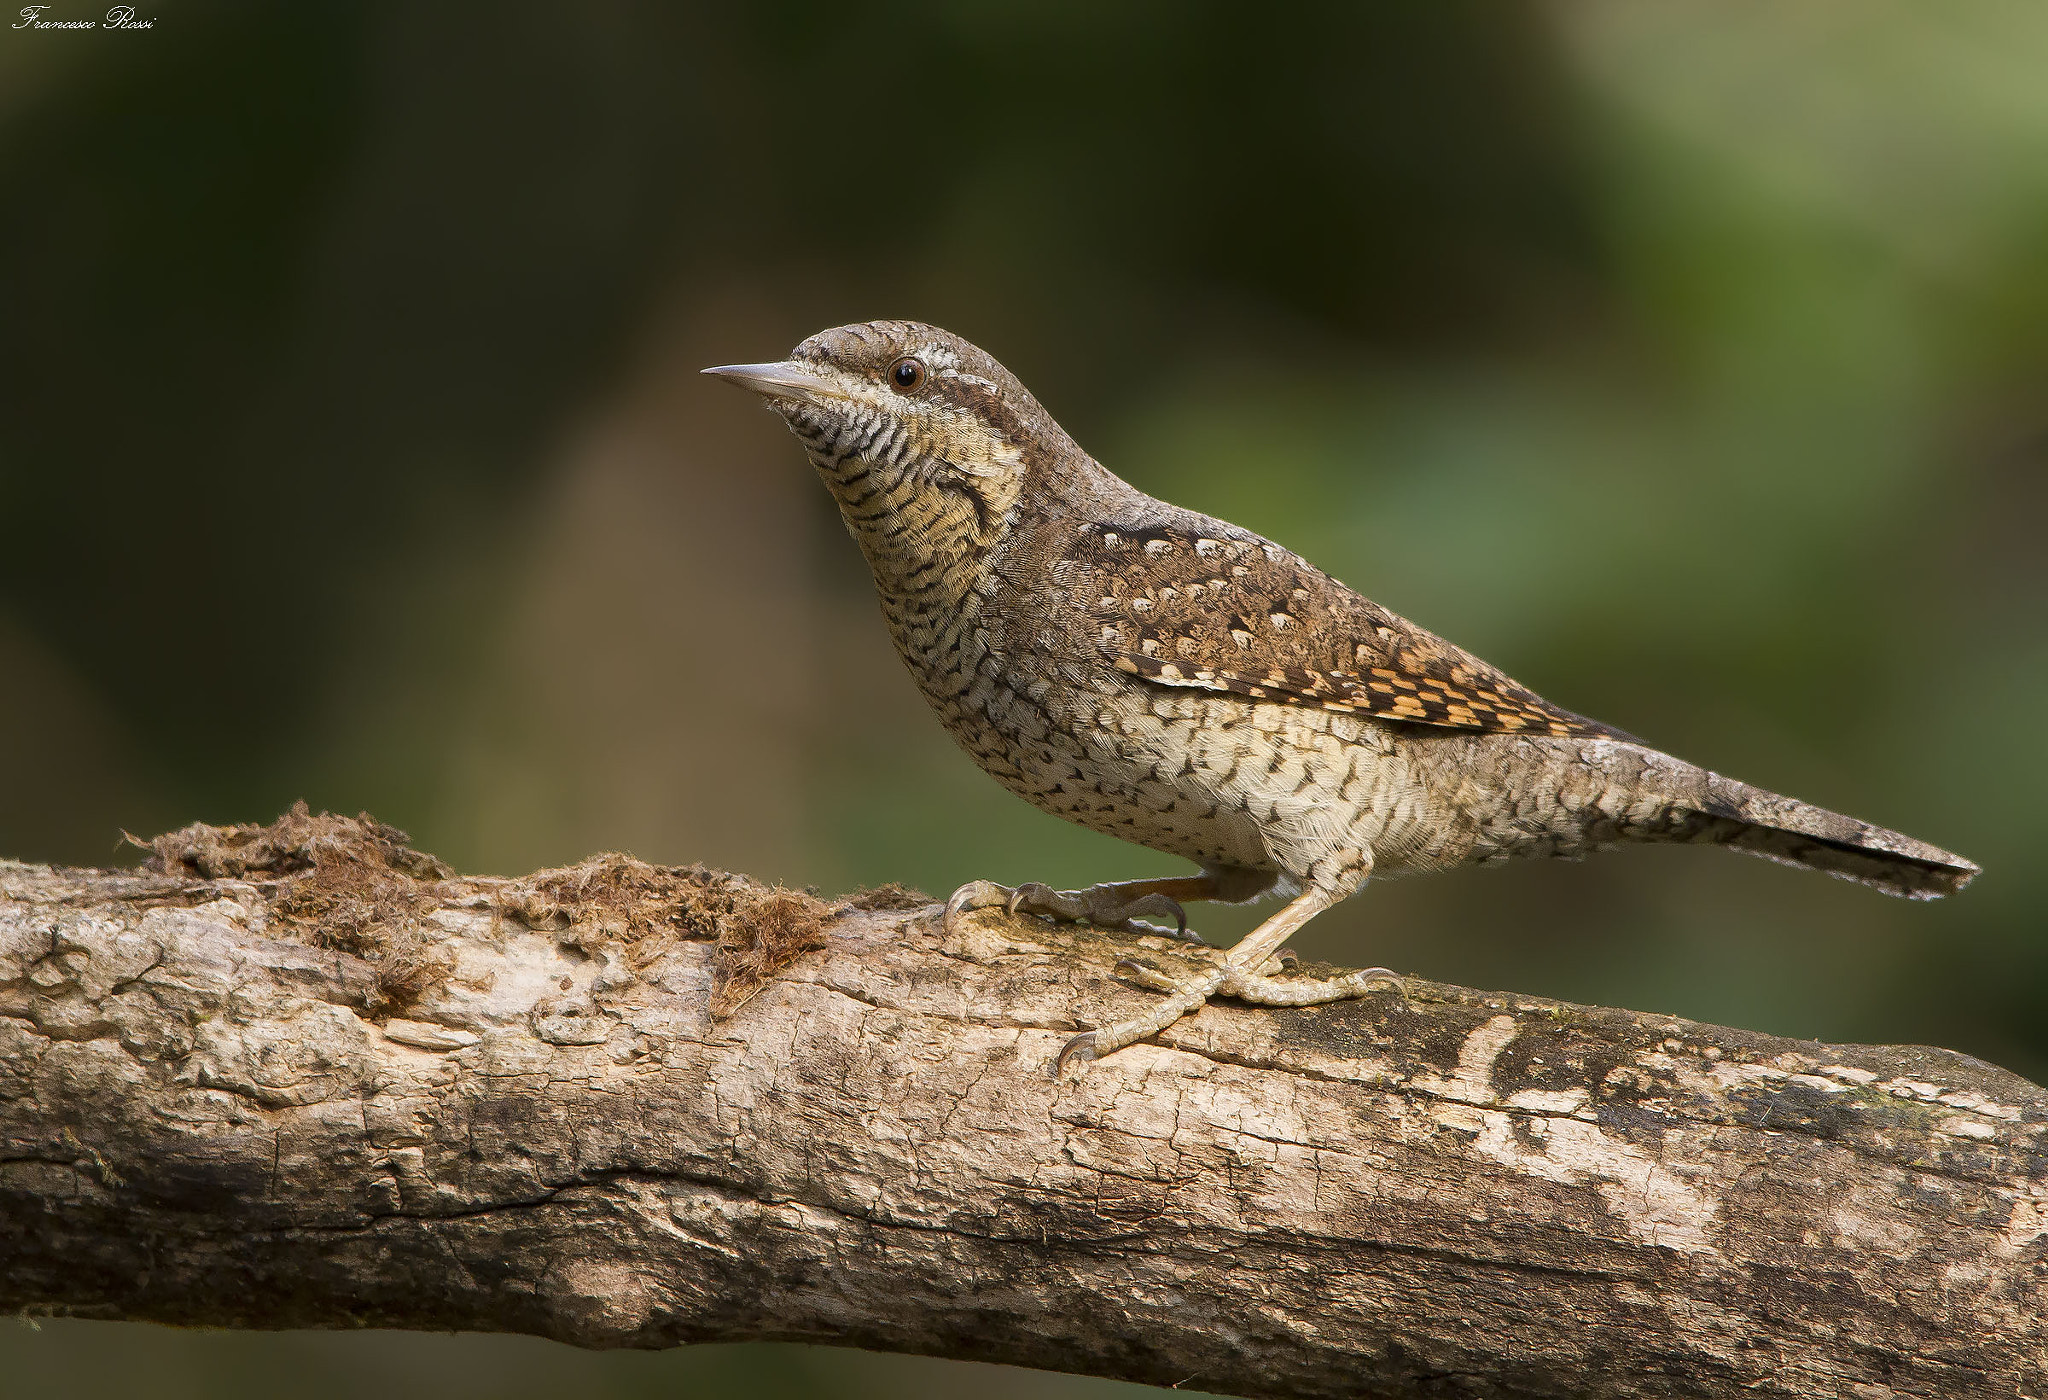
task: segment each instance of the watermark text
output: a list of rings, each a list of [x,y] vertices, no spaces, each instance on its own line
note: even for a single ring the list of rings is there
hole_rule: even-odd
[[[109,29],[151,29],[154,24],[154,18],[139,18],[134,7],[129,5],[117,5],[108,10],[102,19],[52,19],[43,17],[54,7],[47,4],[36,4],[23,7],[19,12],[20,20],[11,26],[15,30],[31,29],[42,30]]]

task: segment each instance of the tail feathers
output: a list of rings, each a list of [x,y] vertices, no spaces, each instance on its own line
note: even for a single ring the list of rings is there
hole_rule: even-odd
[[[1687,815],[1692,818],[1685,839],[1725,846],[1774,861],[1814,869],[1900,897],[1919,900],[1939,898],[1960,891],[1980,871],[1977,865],[1948,851],[1856,819],[1709,773],[1700,799]]]

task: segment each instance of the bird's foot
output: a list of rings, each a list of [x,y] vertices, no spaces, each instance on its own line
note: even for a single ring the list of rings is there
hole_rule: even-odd
[[[1146,1015],[1075,1035],[1062,1047],[1051,1068],[1052,1078],[1059,1078],[1069,1061],[1086,1062],[1161,1031],[1217,994],[1257,1005],[1290,1007],[1316,1005],[1361,997],[1387,986],[1400,989],[1403,979],[1389,968],[1377,967],[1355,971],[1336,978],[1279,978],[1224,967],[1179,980],[1145,963],[1127,957],[1116,964],[1115,973],[1166,996]],[[1277,953],[1265,966],[1272,967],[1282,960]]]
[[[1060,1077],[1069,1061],[1084,1062],[1096,1059],[1163,1030],[1206,1001],[1228,976],[1224,969],[1219,968],[1179,982],[1160,976],[1154,986],[1169,993],[1145,1015],[1080,1033],[1067,1041],[1054,1060],[1050,1072],[1054,1080]]]
[[[1111,931],[1166,937],[1206,946],[1206,940],[1187,928],[1185,913],[1179,902],[1157,891],[1133,896],[1119,886],[1106,884],[1075,891],[1058,891],[1043,883],[1029,882],[1013,888],[977,880],[959,888],[947,902],[945,920],[949,932],[965,914],[978,909],[1000,907],[1013,914],[1026,914],[1057,921],[1082,922]],[[1171,927],[1142,921],[1139,914],[1172,920]]]
[[[1183,982],[1149,963],[1133,957],[1119,959],[1112,969],[1114,975],[1152,990],[1170,994],[1180,989]],[[1270,973],[1287,971],[1295,963],[1296,957],[1291,950],[1283,949],[1268,960],[1265,971]],[[1220,995],[1235,995],[1229,989],[1242,978],[1238,974],[1227,973],[1216,991]]]
[[[1382,989],[1400,990],[1403,984],[1402,976],[1387,968],[1374,967],[1348,973],[1336,978],[1277,978],[1250,974],[1234,974],[1226,978],[1218,993],[1259,1006],[1309,1006],[1362,997]]]

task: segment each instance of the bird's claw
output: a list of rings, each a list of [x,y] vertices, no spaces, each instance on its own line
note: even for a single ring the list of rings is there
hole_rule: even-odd
[[[1013,893],[1005,887],[984,880],[970,882],[958,888],[948,900],[944,912],[944,926],[948,934],[956,931],[959,921],[967,914],[980,909],[1004,906]]]
[[[1135,932],[1152,932],[1186,942],[1205,943],[1200,935],[1189,932],[1184,908],[1179,902],[1166,895],[1155,892],[1122,902],[1112,910],[1101,911],[1105,921],[1112,921]],[[1159,926],[1140,922],[1135,916],[1141,914],[1170,918],[1174,925],[1170,931]]]
[[[1020,914],[1078,922],[1086,918],[1086,905],[1077,894],[1061,892],[1041,882],[1024,882],[1012,890],[1006,903],[1006,912],[1014,916]]]
[[[1111,974],[1155,991],[1171,991],[1175,985],[1173,979],[1158,969],[1134,958],[1127,957],[1120,959],[1113,967]]]
[[[1070,1058],[1077,1059],[1083,1063],[1096,1059],[1097,1032],[1090,1030],[1071,1037],[1063,1046],[1056,1056],[1050,1068],[1050,1077],[1056,1081],[1061,1077]]]

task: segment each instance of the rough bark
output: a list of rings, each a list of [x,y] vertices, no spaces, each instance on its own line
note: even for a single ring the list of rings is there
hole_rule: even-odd
[[[159,875],[0,864],[0,1307],[229,1327],[388,1327],[530,1332],[589,1347],[777,1337],[997,1361],[1255,1396],[2005,1396],[2047,1394],[2048,1094],[2008,1073],[1945,1050],[1801,1043],[1660,1017],[1424,984],[1337,1006],[1276,1012],[1219,1004],[1058,1084],[1045,1068],[1076,1025],[1124,1016],[1150,996],[1111,975],[1126,952],[1169,966],[1200,951],[984,913],[948,937],[930,907],[831,907],[729,878],[614,859],[516,881],[456,878],[373,825],[238,860],[158,843]]]

